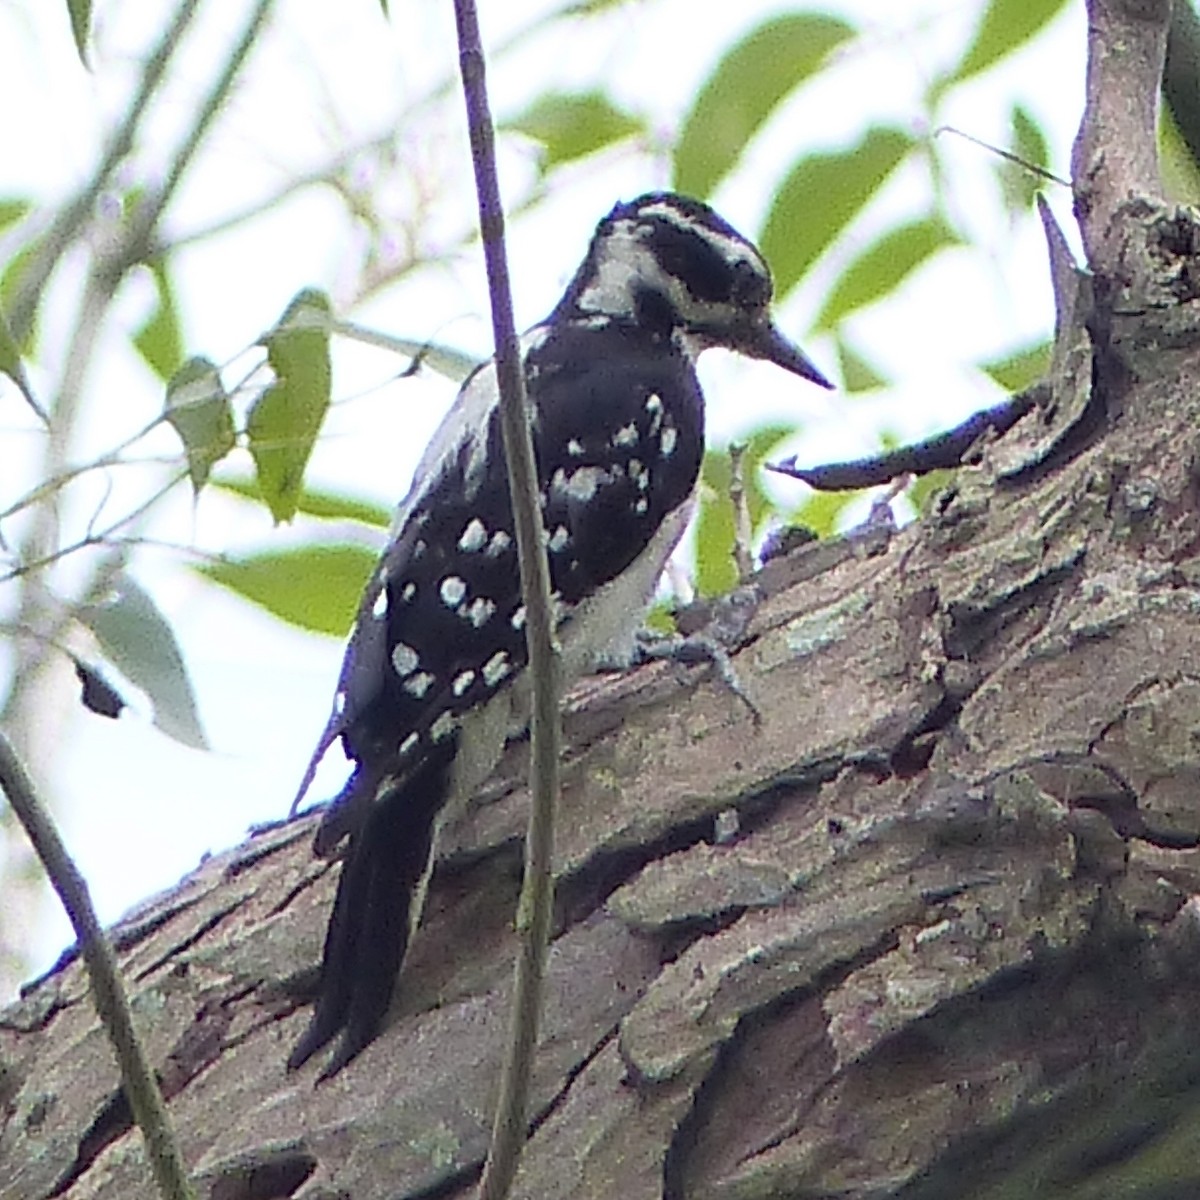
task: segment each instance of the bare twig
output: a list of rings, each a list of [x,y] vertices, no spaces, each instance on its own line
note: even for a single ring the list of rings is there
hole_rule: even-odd
[[[39,247],[23,273],[11,306],[10,321],[18,340],[25,338],[32,325],[33,316],[44,286],[65,252],[76,240],[81,230],[90,220],[97,201],[109,185],[113,174],[132,149],[137,131],[151,100],[163,83],[171,60],[181,47],[187,27],[202,7],[193,0],[180,0],[171,21],[146,62],[137,91],[122,122],[114,132],[107,149],[91,178],[72,201],[61,210],[41,239]]]
[[[153,229],[175,193],[180,182],[215,119],[227,100],[234,82],[249,54],[261,35],[275,0],[258,0],[237,43],[216,80],[182,144],[177,151],[162,185],[148,202],[142,228],[147,231]]]
[[[19,356],[19,352],[4,314],[0,310],[0,345],[5,345],[4,356],[7,360],[2,372],[11,379],[28,406],[43,426],[49,427],[50,423],[49,415],[37,397],[27,376]]]
[[[518,917],[520,939],[512,1003],[510,1046],[504,1066],[489,1152],[479,1193],[480,1200],[500,1200],[509,1193],[526,1135],[530,1076],[537,1042],[545,958],[552,912],[551,860],[554,811],[557,799],[560,732],[559,665],[550,600],[550,586],[522,366],[513,319],[504,238],[504,223],[494,158],[494,133],[486,89],[485,66],[474,0],[455,0],[461,71],[479,203],[480,225],[488,274],[504,440],[517,541],[523,597],[527,611],[526,634],[532,685],[531,757],[531,813],[525,848],[525,872]]]
[[[752,524],[745,482],[745,463],[746,443],[734,442],[729,445],[730,466],[731,472],[729,494],[734,513],[734,534],[733,555],[739,583],[745,582],[753,573],[754,567],[752,545],[753,539]]]
[[[38,797],[29,776],[7,737],[0,731],[0,785],[30,839],[74,927],[88,970],[94,1004],[114,1047],[126,1096],[134,1117],[142,1131],[153,1175],[163,1200],[195,1200],[165,1104],[154,1073],[139,1042],[113,951],[94,911],[87,884],[73,863]]]
[[[967,451],[983,437],[1000,437],[1037,404],[1039,393],[1032,388],[989,408],[973,414],[957,426],[916,443],[856,460],[805,467],[798,463],[795,456],[777,463],[765,463],[766,469],[801,481],[818,491],[846,491],[886,484],[902,475],[923,475],[936,470],[952,469],[960,465]]]
[[[46,480],[66,471],[70,444],[76,430],[83,386],[115,285],[94,270],[88,272],[52,408],[52,421],[47,435],[40,476]],[[0,579],[0,583],[31,572],[38,565],[45,565],[64,556],[60,545],[59,510],[58,497],[51,493],[34,508],[28,531],[20,547],[20,565]],[[37,650],[20,658],[1,715],[19,732],[32,708],[29,698],[35,695],[45,667]],[[28,587],[21,590],[16,620],[35,627],[44,619],[44,598],[39,589]]]
[[[0,576],[0,585],[43,569],[87,547],[113,544],[113,536],[119,529],[136,521],[143,516],[171,490],[189,477],[185,469],[175,474],[133,509],[99,531],[91,530],[83,537],[68,545],[57,549],[36,560],[23,561],[8,572]]]
[[[96,470],[106,470],[121,466],[135,466],[142,467],[155,463],[178,464],[182,456],[176,455],[168,459],[158,456],[131,459],[122,457],[123,453],[154,430],[166,420],[165,414],[160,414],[149,421],[140,429],[106,452],[90,462],[67,467],[52,477],[41,482],[0,511],[1,522],[34,505],[83,476]]]
[[[179,236],[162,248],[167,251],[194,244],[225,233],[270,211],[292,196],[314,186],[330,183],[365,155],[381,154],[395,142],[398,120],[392,119],[385,132],[340,150],[332,159],[323,166],[289,180],[269,195],[215,221]],[[542,31],[553,21],[577,15],[573,4],[567,3],[556,12],[541,16],[515,31],[491,51],[493,59],[517,48],[532,36]],[[411,125],[417,123],[422,111],[446,99],[458,82],[449,73],[446,78],[431,86],[426,92],[409,103],[403,114],[404,121]],[[461,244],[446,248],[448,253],[472,242],[477,235],[473,230]],[[536,198],[544,197],[544,190],[540,186],[535,189]],[[422,265],[424,260],[416,259],[407,270]]]
[[[954,135],[1015,165],[1035,176],[1066,187],[1070,187],[1070,181],[1064,179],[1047,169],[1029,161],[1019,155],[950,125],[942,125],[933,130],[932,136],[936,138],[944,134]]]

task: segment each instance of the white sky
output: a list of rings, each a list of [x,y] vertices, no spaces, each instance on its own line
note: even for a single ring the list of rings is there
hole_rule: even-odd
[[[197,578],[174,552],[139,556],[135,570],[179,631],[214,752],[187,751],[153,730],[144,712],[113,722],[82,711],[66,689],[44,771],[69,842],[105,921],[177,879],[205,853],[237,843],[250,823],[283,816],[327,713],[343,645],[292,630]],[[1053,315],[1040,236],[1033,221],[1011,227],[996,202],[987,153],[958,138],[941,138],[950,208],[984,250],[946,252],[889,302],[850,319],[854,344],[898,380],[894,388],[865,400],[830,397],[766,366],[716,358],[704,370],[714,441],[780,418],[805,426],[791,450],[812,463],[876,450],[882,428],[909,439],[952,424],[1000,395],[968,365],[1047,335]],[[170,216],[172,235],[202,229],[395,125],[406,104],[456,69],[451,6],[392,3],[393,21],[384,23],[376,1],[286,0]],[[92,75],[77,64],[61,0],[11,0],[0,12],[0,100],[6,113],[0,193],[54,203],[89,174],[107,121],[121,111],[149,36],[157,36],[163,5],[145,0],[99,0]],[[837,68],[789,101],[714,201],[747,235],[758,230],[773,182],[802,151],[852,143],[872,119],[921,132],[919,98],[934,70],[960,53],[983,5],[968,0],[836,0],[827,5],[869,31]],[[568,25],[490,66],[494,110],[512,115],[544,89],[603,86],[628,107],[652,114],[656,131],[668,142],[696,88],[725,46],[782,6],[751,0],[735,5],[663,0],[620,8],[573,38]],[[245,352],[301,286],[323,286],[344,303],[362,236],[327,189],[309,188],[261,219],[180,253],[175,263],[188,352],[245,365]],[[425,440],[452,397],[453,386],[437,378],[384,385],[399,366],[379,352],[340,349],[335,362],[335,409],[314,459],[310,481],[392,503],[402,495]],[[663,160],[625,149],[565,170],[556,199],[512,229],[510,256],[519,326],[544,316],[579,261],[592,226],[615,200],[668,182]],[[948,96],[943,119],[984,140],[1006,145],[1009,106],[1020,97],[1047,129],[1056,170],[1064,174],[1082,97],[1083,4],[1075,0],[1050,30],[1020,55]],[[466,255],[381,293],[350,315],[401,336],[440,340],[487,353],[486,292],[480,260]],[[418,189],[428,194],[434,238],[450,241],[474,216],[456,96],[452,105],[412,120],[399,164],[366,182],[378,187],[385,213],[405,214]],[[89,384],[90,418],[75,450],[78,462],[111,446],[158,412],[162,389],[127,345],[151,301],[144,278],[124,288]],[[247,3],[208,4],[136,163],[151,173],[188,120]],[[278,546],[305,535],[303,528],[273,534],[266,512],[205,495],[196,511],[182,489],[164,507],[152,529],[159,538],[215,549]],[[37,437],[14,390],[0,381],[0,509],[33,481]],[[836,257],[842,262],[898,218],[924,210],[920,175],[913,169],[896,178]],[[34,384],[49,394],[79,287],[68,271],[58,281],[45,315]],[[831,345],[803,337],[837,262],[823,266],[780,312],[780,322],[824,369],[836,368]],[[129,468],[79,489],[76,517],[81,523],[110,487],[113,514],[154,476]],[[482,1],[484,35],[493,45],[550,4]],[[46,966],[71,936],[65,919],[48,899],[30,940],[35,967]],[[521,196],[532,177],[528,148],[505,144],[501,167],[509,199]],[[166,430],[143,448],[146,454],[178,454]],[[1069,220],[1069,196],[1050,194],[1063,223]]]

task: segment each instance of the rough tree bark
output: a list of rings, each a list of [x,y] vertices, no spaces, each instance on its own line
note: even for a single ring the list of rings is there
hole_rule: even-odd
[[[705,672],[655,664],[623,677],[590,679],[571,696],[557,862],[560,884],[531,1141],[518,1179],[517,1196],[697,1200],[767,1197],[1192,1197],[1200,1194],[1200,1054],[1190,1033],[1200,1018],[1200,225],[1156,200],[1151,134],[1166,1],[1095,0],[1088,111],[1075,157],[1077,206],[1094,275],[1084,279],[1056,254],[1060,326],[1054,366],[1034,411],[1001,440],[981,446],[924,520],[892,536],[877,530],[802,549],[763,570],[758,605],[735,663],[765,717],[760,725]],[[120,925],[121,958],[189,1160],[213,1200],[470,1195],[484,1152],[505,1024],[525,801],[519,746],[451,839],[388,1033],[338,1079],[314,1089],[314,1070],[285,1074],[286,1049],[307,1020],[301,997],[316,960],[337,869],[310,859],[310,819],[267,830],[201,869]],[[149,1178],[78,963],[68,963],[0,1016],[0,1199],[146,1197]]]

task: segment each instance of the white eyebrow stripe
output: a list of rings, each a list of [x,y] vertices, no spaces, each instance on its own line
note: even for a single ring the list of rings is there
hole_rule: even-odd
[[[688,217],[668,202],[660,201],[641,209],[642,213],[661,217],[681,229],[697,234],[710,244],[725,259],[731,261],[747,261],[757,266],[766,274],[766,263],[749,243],[739,237],[729,235]]]

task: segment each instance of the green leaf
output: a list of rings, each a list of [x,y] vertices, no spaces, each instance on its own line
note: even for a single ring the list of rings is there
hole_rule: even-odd
[[[617,6],[626,4],[628,0],[573,0],[561,9],[550,14],[548,20],[573,19],[584,18],[597,15]]]
[[[643,620],[643,628],[661,637],[670,637],[678,634],[678,628],[674,613],[676,601],[669,599],[655,601],[647,611]]]
[[[355,521],[373,527],[385,529],[390,527],[392,512],[390,508],[367,500],[336,493],[304,487],[298,498],[296,511],[319,519]],[[260,497],[257,484],[252,479],[223,476],[210,482],[213,487],[257,501]]]
[[[107,659],[131,682],[147,695],[153,708],[155,725],[170,737],[194,749],[208,749],[208,744],[200,723],[194,693],[176,637],[169,623],[148,593],[128,575],[121,575],[115,580],[109,597],[103,602],[82,606],[75,615],[96,637]]]
[[[880,389],[890,386],[890,380],[883,375],[839,335],[836,340],[843,391],[849,394],[857,394]]]
[[[730,495],[732,472],[728,448],[707,450],[702,464],[699,514],[696,523],[695,546],[695,584],[698,594],[706,597],[726,593],[737,584],[737,572],[733,557],[735,538],[735,511]],[[759,467],[781,440],[795,432],[795,426],[769,425],[756,430],[744,441],[745,449],[742,456],[745,493],[753,537],[757,535],[771,510],[770,500],[761,485]]]
[[[1044,189],[1046,181],[1020,163],[1001,158],[996,167],[997,177],[1006,207],[1015,217],[1027,213],[1032,206],[1036,196]],[[1013,133],[1011,152],[1024,163],[1044,169],[1048,168],[1049,150],[1045,135],[1036,121],[1022,105],[1013,105],[1011,117]]]
[[[290,520],[295,515],[305,469],[331,400],[331,376],[329,323],[331,307],[326,294],[305,288],[292,300],[278,326],[264,337],[268,360],[277,379],[254,402],[248,415],[247,432],[261,495],[277,523]]]
[[[49,417],[34,394],[25,372],[20,350],[4,311],[0,307],[0,373],[9,377],[17,387],[30,407],[44,423],[49,424]]]
[[[1043,377],[1049,367],[1052,349],[1051,343],[1043,341],[1020,349],[998,359],[979,364],[980,369],[992,378],[1001,388],[1012,393],[1022,392]]]
[[[878,301],[893,292],[911,273],[939,250],[959,244],[959,240],[940,217],[926,217],[900,226],[885,233],[845,268],[837,280],[815,323],[815,328],[820,331],[829,330],[853,311]]]
[[[0,372],[12,379],[19,387],[23,387],[25,378],[21,359],[21,354],[4,313],[0,309]]]
[[[862,494],[862,490],[827,492],[814,490],[808,497],[790,516],[788,524],[802,526],[811,530],[820,538],[826,538],[836,533],[841,516],[854,500]]]
[[[213,466],[228,454],[236,444],[232,407],[215,364],[203,357],[193,357],[183,364],[168,383],[165,402],[165,416],[183,442],[194,492],[198,493],[207,481]]]
[[[896,129],[874,128],[853,148],[837,152],[817,154],[801,159],[789,173],[774,196],[759,243],[774,272],[778,294],[782,296],[791,289],[877,191],[913,146],[913,139]]]
[[[817,70],[834,48],[856,34],[854,27],[833,17],[801,12],[770,19],[748,34],[723,57],[700,90],[690,113],[686,117],[675,147],[673,185],[677,190],[705,198],[729,172],[749,142],[779,103]]]
[[[8,314],[14,312],[14,301],[21,289],[26,271],[35,259],[41,246],[39,239],[32,239],[17,250],[4,266],[0,278],[0,304]],[[36,304],[32,306],[29,326],[22,336],[17,336],[18,330],[12,330],[22,355],[28,356],[32,354],[36,345],[39,296]]]
[[[953,472],[949,470],[936,470],[917,477],[905,492],[916,513],[922,514],[928,511],[933,498],[945,488],[953,476]]]
[[[311,631],[344,637],[356,616],[362,593],[378,561],[378,554],[364,546],[351,543],[314,545],[269,552],[197,567],[198,571],[210,579],[262,607],[284,621]]]
[[[84,67],[90,69],[87,56],[88,42],[90,35],[92,7],[91,0],[66,0],[73,38],[80,60]]]
[[[143,359],[162,380],[167,381],[180,369],[184,357],[183,342],[174,290],[161,258],[148,264],[157,290],[157,305],[147,320],[134,335],[133,342]]]
[[[1049,148],[1046,136],[1037,121],[1023,105],[1015,104],[1012,111],[1012,121],[1014,132],[1013,151],[1028,164],[1045,169],[1049,167]]]
[[[601,91],[583,93],[549,93],[540,97],[523,113],[502,124],[502,128],[523,134],[541,143],[544,149],[541,165],[543,171],[586,156],[646,129],[644,121],[616,107]]]
[[[1178,125],[1169,105],[1164,104],[1160,113],[1158,136],[1159,156],[1164,193],[1171,202],[1195,205],[1200,198],[1200,167]]]
[[[31,210],[33,206],[32,202],[26,199],[18,198],[0,199],[0,232],[23,219]]]
[[[1067,0],[991,0],[979,23],[973,40],[956,68],[947,76],[935,83],[931,96],[934,101],[949,88],[987,69],[1022,46],[1041,30],[1064,6]]]

